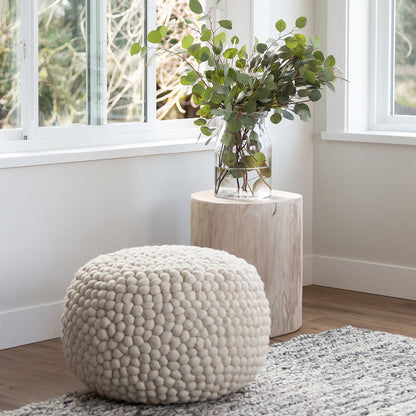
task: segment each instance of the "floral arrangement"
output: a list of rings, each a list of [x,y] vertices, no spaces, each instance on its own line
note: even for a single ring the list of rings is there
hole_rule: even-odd
[[[322,87],[327,87],[334,91],[334,81],[340,77],[334,56],[326,56],[320,51],[320,36],[311,36],[309,42],[299,30],[306,26],[308,20],[304,17],[297,18],[294,29],[288,30],[285,20],[278,20],[275,25],[277,36],[264,42],[255,41],[253,50],[249,51],[247,45],[241,45],[238,37],[230,32],[233,26],[230,20],[214,20],[216,6],[206,13],[198,0],[189,0],[189,7],[195,15],[195,20],[186,18],[183,22],[172,21],[149,32],[146,40],[154,47],[143,46],[136,42],[131,47],[131,55],[140,54],[143,58],[153,49],[149,62],[164,53],[174,54],[186,63],[187,71],[180,78],[181,83],[192,95],[194,103],[200,106],[195,123],[209,143],[218,126],[214,119],[222,117],[227,127],[220,137],[221,147],[216,176],[216,185],[221,186],[227,175],[237,180],[245,192],[254,191],[249,182],[248,171],[257,171],[257,184],[267,183],[266,177],[270,177],[270,161],[257,143],[259,139],[255,127],[259,114],[271,113],[270,121],[276,125],[284,119],[293,120],[296,116],[305,121],[310,121],[311,115],[308,103],[320,100]],[[192,32],[182,39],[169,37],[173,26],[178,24],[187,25]]]

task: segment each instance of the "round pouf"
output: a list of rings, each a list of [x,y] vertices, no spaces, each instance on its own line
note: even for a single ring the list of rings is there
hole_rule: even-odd
[[[183,246],[148,246],[123,250],[95,258],[78,271],[67,292],[62,320],[64,352],[71,368],[85,384],[104,396],[129,402],[163,404],[213,399],[241,388],[254,379],[265,361],[270,331],[270,313],[262,282],[254,267],[243,260],[225,252],[206,248]]]

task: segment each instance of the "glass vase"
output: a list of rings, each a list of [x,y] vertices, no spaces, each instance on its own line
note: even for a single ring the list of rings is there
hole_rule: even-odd
[[[272,152],[270,139],[265,128],[266,111],[261,113],[240,114],[232,120],[227,122],[222,117],[221,124],[217,131],[215,155],[215,196],[220,198],[237,199],[258,199],[270,197],[271,193],[271,162]]]

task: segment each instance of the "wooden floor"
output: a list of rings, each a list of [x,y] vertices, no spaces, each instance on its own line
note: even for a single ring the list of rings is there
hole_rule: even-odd
[[[307,333],[315,333],[348,325],[416,337],[416,301],[412,301],[315,286],[304,287],[303,316],[303,327],[295,333],[288,335],[274,338],[272,342],[277,342],[287,340],[297,335]],[[71,391],[85,389],[85,387],[70,371],[64,360],[60,340],[50,340],[11,349],[0,351],[0,411],[17,408],[27,403],[49,399]]]

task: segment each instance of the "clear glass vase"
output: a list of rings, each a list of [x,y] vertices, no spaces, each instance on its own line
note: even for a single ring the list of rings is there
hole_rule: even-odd
[[[217,132],[215,155],[215,195],[220,198],[237,199],[258,199],[270,197],[271,191],[271,162],[272,152],[270,139],[265,128],[266,112],[249,114],[241,114],[232,121],[226,122],[223,118]]]

